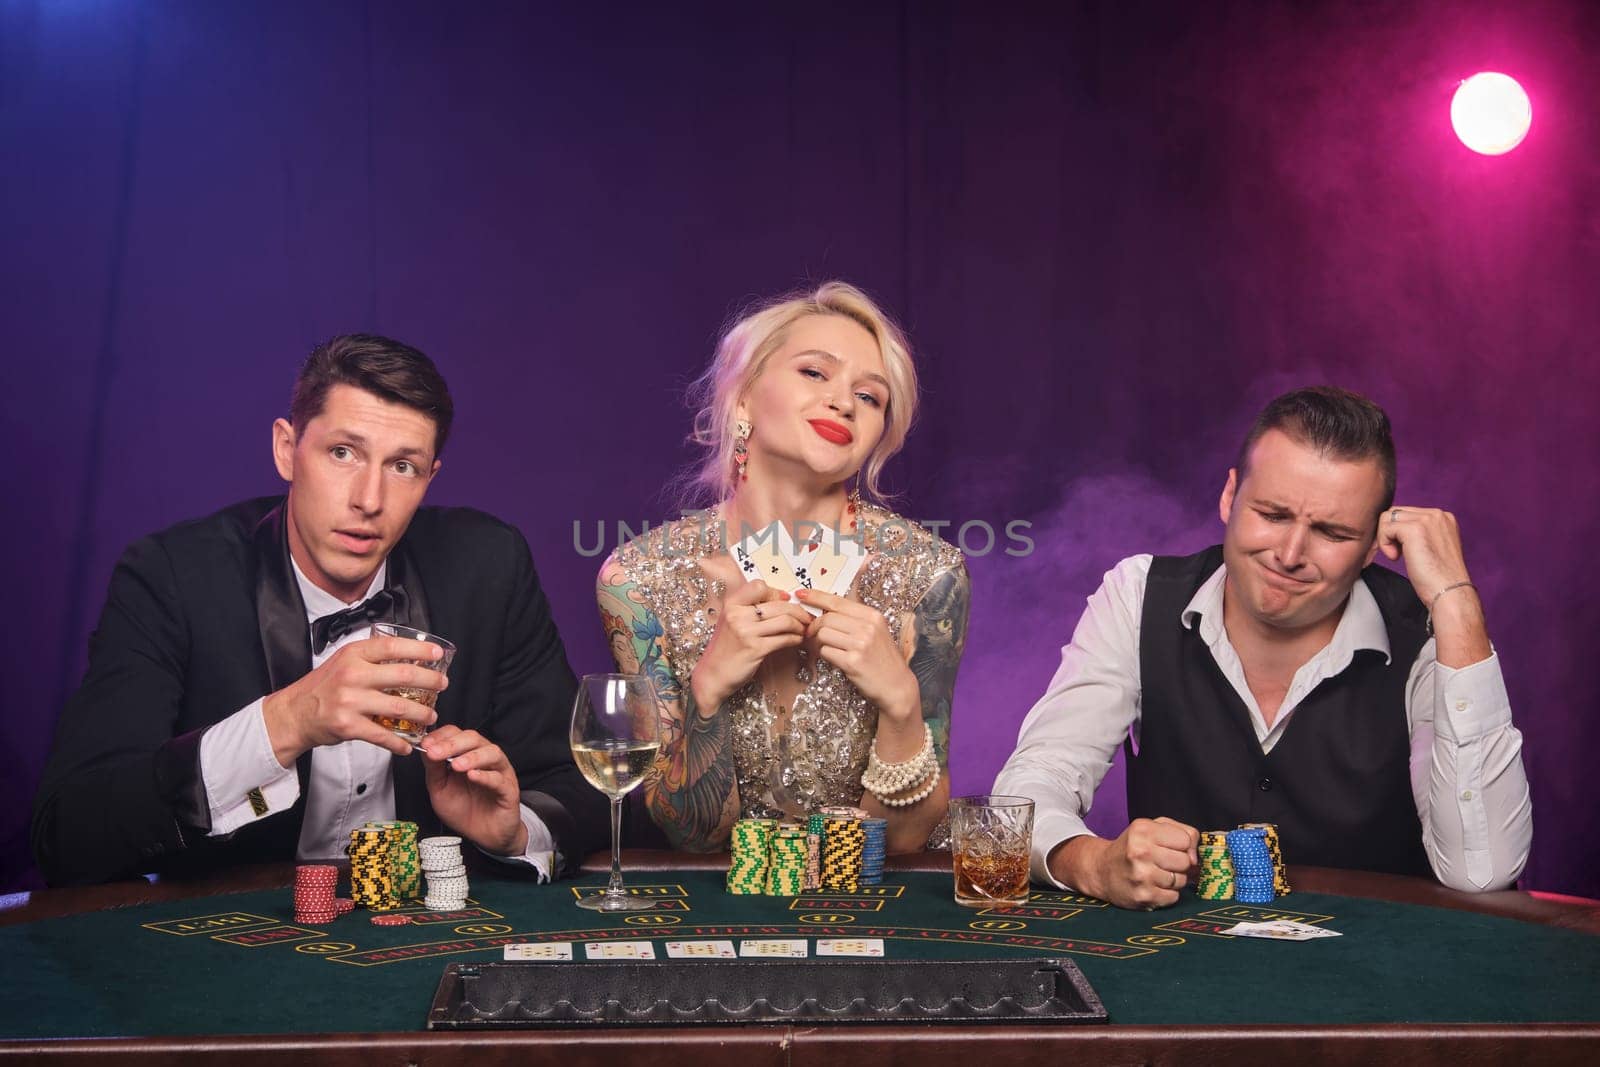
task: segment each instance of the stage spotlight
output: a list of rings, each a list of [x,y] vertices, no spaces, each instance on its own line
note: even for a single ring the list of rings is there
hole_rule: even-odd
[[[1526,137],[1531,121],[1531,103],[1526,93],[1515,80],[1505,74],[1481,71],[1462,82],[1453,96],[1450,109],[1451,123],[1458,137],[1469,148],[1484,155],[1501,155],[1515,148]]]

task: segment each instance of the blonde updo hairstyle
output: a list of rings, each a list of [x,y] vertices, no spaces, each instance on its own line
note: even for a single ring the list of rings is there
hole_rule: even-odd
[[[917,405],[917,380],[909,345],[902,331],[865,292],[843,281],[829,281],[812,290],[795,292],[766,303],[738,320],[722,336],[709,369],[691,386],[690,401],[697,410],[690,439],[707,453],[694,470],[688,487],[692,495],[718,501],[729,498],[737,485],[733,459],[738,405],[776,351],[782,347],[795,323],[810,315],[840,315],[860,325],[876,339],[890,386],[883,433],[861,470],[862,496],[876,503],[885,499],[879,483],[883,467],[902,447],[914,419]]]

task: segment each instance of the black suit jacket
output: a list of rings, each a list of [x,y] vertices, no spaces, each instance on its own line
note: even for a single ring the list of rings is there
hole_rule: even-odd
[[[63,710],[34,807],[31,839],[39,866],[52,885],[89,883],[146,872],[192,875],[235,863],[293,859],[299,837],[311,754],[300,758],[301,797],[291,811],[258,820],[225,838],[208,837],[209,815],[198,773],[199,738],[206,728],[310,671],[311,650],[303,603],[289,564],[281,498],[263,498],[167,530],[132,544],[115,568],[82,685]],[[478,730],[503,748],[517,772],[524,800],[548,824],[568,864],[607,842],[606,799],[583,780],[571,760],[566,733],[576,683],[523,537],[514,527],[472,509],[423,507],[389,557],[388,583],[406,588],[408,623],[447,636],[458,647],[449,687],[438,700],[439,722]],[[396,757],[393,764],[397,818],[419,821],[425,834],[441,828],[428,802],[420,757]]]

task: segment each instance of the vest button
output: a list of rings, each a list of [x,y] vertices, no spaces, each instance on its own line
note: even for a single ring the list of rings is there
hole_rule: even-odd
[[[1258,788],[1264,792],[1268,792],[1272,790],[1274,785],[1273,780],[1269,777],[1262,777],[1258,783]]]

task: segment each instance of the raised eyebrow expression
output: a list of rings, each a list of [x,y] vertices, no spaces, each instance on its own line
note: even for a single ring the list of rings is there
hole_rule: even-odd
[[[836,366],[842,363],[839,357],[829,352],[821,350],[808,350],[796,354],[795,359],[812,358],[819,359]],[[890,387],[888,380],[882,375],[874,371],[861,375],[862,380],[874,382],[880,384],[887,394]]]
[[[1310,524],[1313,530],[1326,535],[1346,539],[1355,539],[1363,536],[1364,531],[1339,523],[1323,521],[1315,521]],[[1269,519],[1286,519],[1294,517],[1293,511],[1278,503],[1266,500],[1256,500],[1251,502],[1251,507]]]

